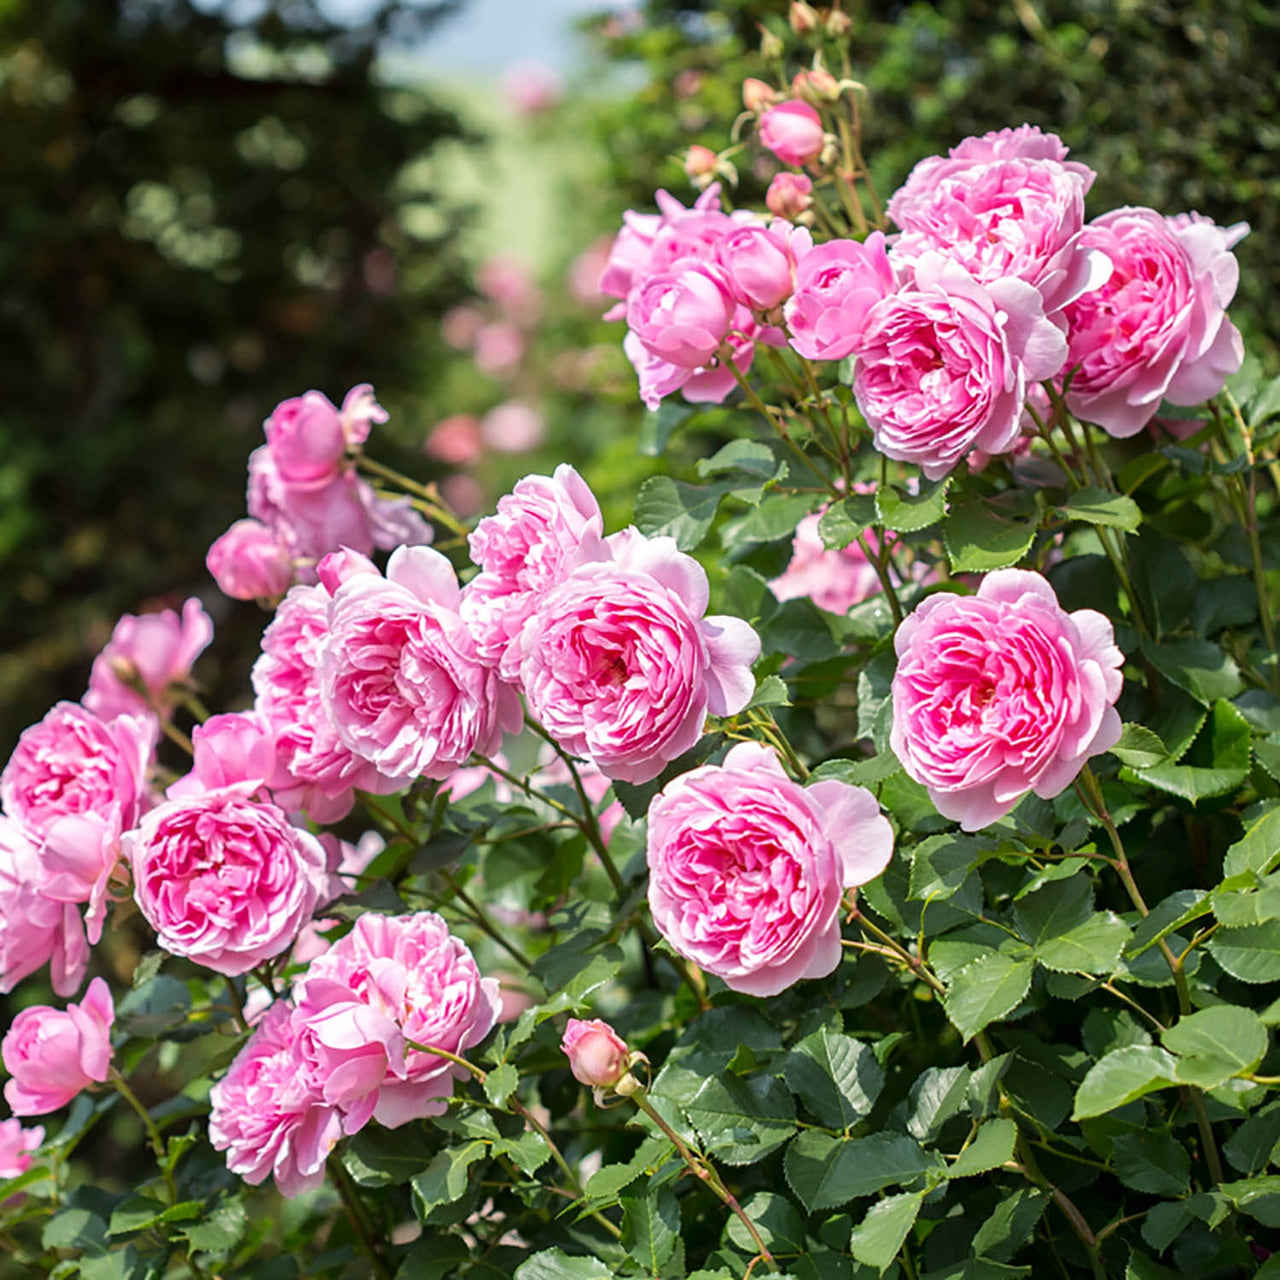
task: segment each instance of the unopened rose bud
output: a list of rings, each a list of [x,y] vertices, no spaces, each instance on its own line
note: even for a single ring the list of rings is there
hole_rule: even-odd
[[[718,162],[717,154],[706,147],[695,144],[689,148],[684,161],[685,174],[696,184],[704,185],[714,176]]]
[[[784,49],[781,39],[770,30],[762,27],[760,50],[761,56],[768,60],[774,60],[782,57]]]
[[[797,73],[792,82],[792,91],[795,96],[815,105],[838,100],[841,91],[839,81],[822,67]]]
[[[819,24],[819,17],[817,11],[804,0],[792,0],[789,13],[789,22],[792,30],[799,35],[807,34],[816,30]]]
[[[800,167],[818,158],[825,146],[825,136],[821,118],[811,105],[802,101],[790,100],[771,107],[762,114],[758,128],[758,136],[761,144],[785,164]]]
[[[742,92],[743,103],[747,110],[757,112],[772,104],[775,99],[775,90],[767,83],[756,78],[749,78],[743,81]]]
[[[812,207],[812,181],[807,175],[783,172],[776,175],[771,182],[765,197],[766,205],[774,215],[794,222]]]
[[[560,1047],[568,1058],[572,1074],[580,1083],[596,1088],[612,1088],[627,1074],[631,1059],[631,1053],[627,1045],[606,1022],[598,1019],[587,1020],[569,1019]]]
[[[849,16],[839,9],[832,9],[827,16],[826,23],[826,32],[828,36],[837,39],[843,38],[850,34],[853,25],[852,20]]]

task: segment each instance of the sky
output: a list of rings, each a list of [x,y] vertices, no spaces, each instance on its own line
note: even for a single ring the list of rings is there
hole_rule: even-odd
[[[460,12],[442,24],[420,54],[425,69],[455,75],[462,70],[493,76],[521,63],[537,63],[568,74],[574,64],[576,39],[571,27],[576,18],[610,9],[609,0],[466,0]]]

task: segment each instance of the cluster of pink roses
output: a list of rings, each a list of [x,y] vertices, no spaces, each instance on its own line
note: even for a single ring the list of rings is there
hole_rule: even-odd
[[[481,977],[471,953],[437,914],[423,912],[401,918],[364,914],[349,933],[312,961],[294,987],[292,1000],[274,1002],[211,1095],[210,1140],[217,1149],[226,1151],[229,1168],[255,1186],[270,1175],[288,1198],[320,1185],[327,1157],[340,1138],[358,1131],[371,1119],[391,1128],[443,1111],[461,1069],[432,1048],[458,1057],[485,1038],[499,1016],[498,981]]]
[[[238,521],[210,547],[206,565],[224,592],[237,599],[276,599],[295,581],[314,582],[318,560],[344,546],[363,553],[431,542],[432,529],[413,508],[408,498],[383,498],[355,471],[350,456],[368,437],[373,424],[387,421],[387,413],[375,400],[371,386],[363,384],[349,390],[340,410],[316,390],[280,403],[264,424],[267,443],[254,451],[249,459],[248,518]]]
[[[1162,398],[1193,405],[1215,394],[1243,360],[1241,337],[1224,314],[1238,280],[1231,248],[1248,229],[1242,224],[1224,230],[1196,214],[1164,218],[1150,210],[1120,209],[1086,224],[1083,200],[1095,176],[1053,136],[1027,125],[963,141],[946,156],[923,160],[887,204],[899,234],[814,244],[809,232],[780,218],[767,225],[751,212],[722,213],[714,185],[688,211],[661,191],[659,216],[627,213],[600,282],[601,291],[626,301],[608,314],[629,322],[624,347],[639,376],[641,396],[650,407],[677,389],[689,400],[723,400],[750,366],[755,341],[789,345],[809,361],[855,360],[854,395],[879,451],[939,479],[972,455],[992,457],[1015,449],[1024,428],[1028,398],[1038,383],[1057,380],[1072,411],[1118,436],[1131,435],[1154,418]],[[821,130],[816,110],[793,99],[763,108],[761,140],[790,164],[808,163],[810,146],[787,150],[795,129]],[[769,207],[798,217],[811,198],[794,173]]]

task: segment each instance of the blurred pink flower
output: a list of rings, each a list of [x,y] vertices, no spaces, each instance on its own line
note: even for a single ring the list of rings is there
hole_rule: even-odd
[[[424,445],[424,452],[429,456],[447,464],[455,466],[469,466],[480,460],[483,453],[479,419],[470,414],[455,414],[441,420],[431,430]]]
[[[513,400],[501,403],[488,411],[480,421],[480,432],[484,444],[498,452],[517,453],[529,452],[541,444],[545,435],[545,423],[541,415],[535,408],[523,401]]]
[[[553,69],[537,63],[527,62],[516,65],[507,72],[502,81],[502,90],[507,103],[520,115],[531,117],[547,112],[558,104],[563,94],[563,85],[560,77]]]
[[[516,326],[505,320],[484,324],[475,335],[474,358],[477,369],[488,376],[499,377],[513,372],[519,365],[525,350],[525,338]]]

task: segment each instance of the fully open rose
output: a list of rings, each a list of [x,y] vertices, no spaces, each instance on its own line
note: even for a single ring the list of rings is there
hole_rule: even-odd
[[[1067,788],[1087,759],[1109,749],[1120,737],[1121,721],[1113,706],[1121,691],[1123,659],[1108,619],[1093,610],[1063,611],[1049,582],[1036,573],[1008,568],[986,575],[976,596],[934,595],[905,620],[894,637],[899,663],[893,682],[892,749],[910,776],[925,786],[939,812],[971,831],[986,826],[1008,813],[1029,790],[1048,800]]]

